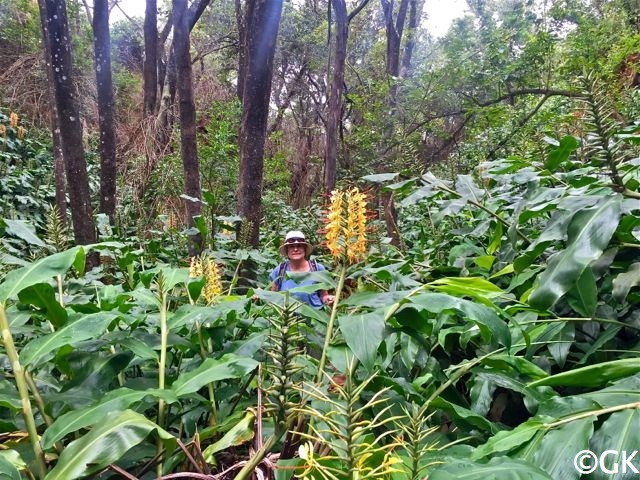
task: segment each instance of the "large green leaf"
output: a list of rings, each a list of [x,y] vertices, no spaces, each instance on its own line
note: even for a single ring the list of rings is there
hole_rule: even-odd
[[[23,480],[16,465],[16,462],[22,466],[26,466],[20,457],[17,451],[13,450],[0,450],[0,479],[5,480]]]
[[[41,440],[42,445],[44,449],[50,448],[58,441],[65,437],[67,434],[89,426],[98,424],[108,417],[111,413],[122,411],[128,408],[134,403],[138,402],[148,395],[159,397],[170,403],[177,400],[171,391],[154,389],[143,391],[132,390],[127,388],[119,388],[106,394],[104,398],[94,405],[80,410],[74,410],[66,413],[56,419],[51,426],[47,428]]]
[[[60,304],[56,298],[54,288],[48,283],[39,283],[24,289],[17,294],[22,304],[35,306],[45,311],[47,317],[51,322],[55,328],[60,328],[67,322],[68,316],[67,312]]]
[[[619,452],[620,457],[613,455],[606,456],[604,463],[608,471],[615,471],[617,466],[618,473],[605,473],[605,469],[599,468],[593,474],[593,480],[630,480],[638,478],[638,474],[629,468],[623,468],[621,457],[625,451],[629,456],[635,451],[640,450],[640,408],[631,408],[623,411],[613,413],[595,433],[591,439],[590,446],[592,451],[601,453],[607,451],[614,451]],[[636,458],[631,462],[638,468],[639,460],[636,453]]]
[[[483,464],[463,459],[445,459],[444,466],[436,469],[428,476],[429,480],[553,480],[561,477],[553,477],[533,464],[521,460],[511,459],[507,457],[496,457],[487,463]]]
[[[573,421],[553,430],[545,435],[533,458],[533,462],[548,473],[553,479],[576,480],[580,476],[574,465],[574,458],[578,452],[588,449],[589,439],[593,433],[596,416],[591,416],[586,418]]]
[[[554,386],[598,387],[605,385],[614,380],[632,375],[640,372],[640,358],[629,358],[595,364],[584,367],[563,372],[537,380],[529,384],[528,387],[533,387],[545,385]]]
[[[623,302],[631,289],[636,286],[640,285],[640,262],[637,262],[630,265],[628,271],[617,275],[613,282],[613,297],[619,302]]]
[[[512,430],[508,431],[500,431],[488,440],[485,444],[481,445],[475,449],[471,457],[472,460],[478,460],[490,455],[498,453],[505,453],[517,448],[530,440],[539,430],[543,428],[544,423],[538,420],[530,419]]]
[[[607,408],[638,401],[638,392],[640,392],[640,375],[637,374],[631,377],[625,378],[616,382],[612,385],[597,391],[583,394],[581,396],[596,402],[603,407]]]
[[[36,235],[34,227],[22,220],[2,219],[7,226],[6,231],[9,234],[20,238],[29,244],[41,247],[46,247],[46,244]]]
[[[472,426],[491,433],[494,434],[499,431],[498,427],[484,416],[480,415],[473,411],[449,401],[448,401],[441,397],[438,397],[432,401],[432,405],[436,408],[442,409],[448,412],[460,422],[466,423]]]
[[[553,147],[549,149],[549,153],[544,163],[545,168],[553,172],[563,163],[568,159],[571,154],[577,149],[579,145],[577,139],[572,136],[565,136]]]
[[[250,411],[248,411],[243,418],[226,433],[221,439],[207,447],[202,453],[206,462],[211,463],[215,462],[214,454],[233,446],[241,445],[254,438],[254,432],[255,414]]]
[[[84,248],[77,246],[65,251],[55,254],[32,263],[24,267],[11,271],[5,276],[4,280],[0,285],[0,302],[4,302],[8,299],[15,296],[22,290],[32,285],[44,282],[59,274],[64,274],[71,266],[76,261],[77,257],[84,257]]]
[[[383,334],[385,327],[384,317],[381,311],[374,311],[369,313],[344,316],[339,318],[339,327],[348,346],[370,373],[374,368],[377,351],[383,339]]]
[[[492,337],[500,344],[504,346],[509,347],[511,343],[511,338],[509,330],[506,323],[498,317],[494,311],[486,306],[477,304],[471,301],[449,295],[438,293],[426,292],[410,297],[410,301],[428,311],[434,313],[440,313],[446,310],[454,310],[462,313],[464,317],[477,324],[485,339]]]
[[[97,425],[87,434],[67,446],[61,454],[56,465],[44,479],[49,480],[71,480],[89,475],[102,469],[121,458],[125,453],[143,441],[151,432],[156,431],[163,442],[167,451],[172,451],[175,445],[175,438],[169,433],[142,415],[131,410],[126,410],[119,413],[112,418]]]
[[[53,333],[35,339],[27,343],[19,355],[24,366],[35,366],[42,362],[51,358],[60,347],[67,345],[73,346],[85,340],[98,337],[106,330],[108,326],[118,315],[110,312],[98,312],[98,313],[86,315],[58,330]]]
[[[538,278],[538,286],[529,298],[529,303],[537,309],[546,309],[554,305],[556,301],[573,288],[585,269],[600,256],[607,246],[619,223],[621,199],[621,195],[612,195],[603,198],[599,203],[592,207],[584,209],[575,214],[568,228],[568,244],[566,249],[557,253],[549,260],[548,267]]]
[[[219,359],[207,358],[199,367],[194,370],[181,374],[172,385],[172,389],[178,397],[192,393],[197,391],[205,385],[216,381],[233,378],[242,378],[257,367],[258,362],[250,358],[242,357],[232,354],[227,354]]]

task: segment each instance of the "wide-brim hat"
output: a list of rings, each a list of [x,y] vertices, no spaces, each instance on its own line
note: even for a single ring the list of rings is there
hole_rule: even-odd
[[[279,250],[283,256],[287,256],[287,250],[288,246],[293,245],[304,245],[306,257],[310,256],[313,250],[313,246],[307,242],[304,234],[300,231],[291,231],[286,234],[284,243],[281,246]]]

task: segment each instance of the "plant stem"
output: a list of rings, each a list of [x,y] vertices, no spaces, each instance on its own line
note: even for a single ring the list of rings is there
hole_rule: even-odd
[[[288,429],[277,428],[273,435],[269,437],[263,445],[243,467],[234,478],[234,480],[246,480],[251,476],[255,469],[282,436]]]
[[[13,369],[18,390],[21,399],[22,411],[23,416],[36,461],[36,474],[39,479],[43,480],[47,471],[45,460],[44,453],[41,447],[30,400],[28,387],[24,370],[20,363],[18,353],[15,346],[6,314],[4,303],[0,303],[0,327],[6,352]]]
[[[159,364],[159,374],[158,372],[159,389],[162,390],[165,388],[165,374],[166,358],[168,331],[167,322],[167,306],[166,293],[164,290],[164,282],[159,282],[160,308],[160,320],[161,346]],[[160,397],[158,407],[158,425],[164,429],[165,417],[165,400]],[[157,466],[157,475],[162,476],[163,462],[160,461]],[[161,439],[158,439],[158,446],[157,444],[158,453],[163,449]]]
[[[323,378],[324,368],[326,360],[327,351],[332,337],[334,325],[337,314],[338,303],[339,303],[341,293],[343,289],[346,276],[346,266],[343,264],[340,271],[338,283],[335,294],[330,317],[325,336],[325,339],[317,373],[316,383],[320,384]]]
[[[58,274],[56,277],[58,289],[59,300],[59,304],[63,307],[65,306],[64,303],[63,290],[63,286],[62,275]]]
[[[592,416],[597,416],[623,410],[630,409],[640,409],[640,402],[635,402],[633,403],[623,404],[598,410],[585,412],[571,416],[555,422],[544,424],[545,429],[550,429],[573,421]]]

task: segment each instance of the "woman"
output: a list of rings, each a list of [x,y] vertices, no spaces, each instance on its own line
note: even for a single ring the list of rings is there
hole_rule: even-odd
[[[273,283],[271,289],[274,291],[286,291],[304,285],[312,285],[316,282],[312,279],[303,280],[299,283],[292,279],[286,277],[286,272],[303,272],[322,271],[326,270],[323,265],[309,258],[313,248],[306,240],[304,234],[300,231],[291,231],[286,234],[285,240],[280,249],[281,254],[286,256],[287,260],[279,265],[271,272],[270,277]],[[319,290],[312,293],[298,292],[292,292],[293,296],[315,308],[320,308],[324,305],[331,305],[334,300],[334,296],[329,294],[326,290]]]

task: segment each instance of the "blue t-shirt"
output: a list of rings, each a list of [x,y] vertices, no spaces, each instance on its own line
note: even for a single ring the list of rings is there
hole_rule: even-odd
[[[292,292],[292,295],[302,302],[304,302],[315,308],[321,308],[323,304],[319,296],[319,292],[317,291],[312,293],[298,292]],[[280,290],[281,291],[286,291],[300,286],[313,285],[315,282],[311,278],[298,283],[289,277],[288,279],[285,273]],[[278,277],[280,270],[280,264],[270,273],[270,278],[274,283]],[[322,271],[326,270],[322,264],[316,262],[316,271]],[[287,260],[286,265],[285,272],[290,271],[290,264]]]

